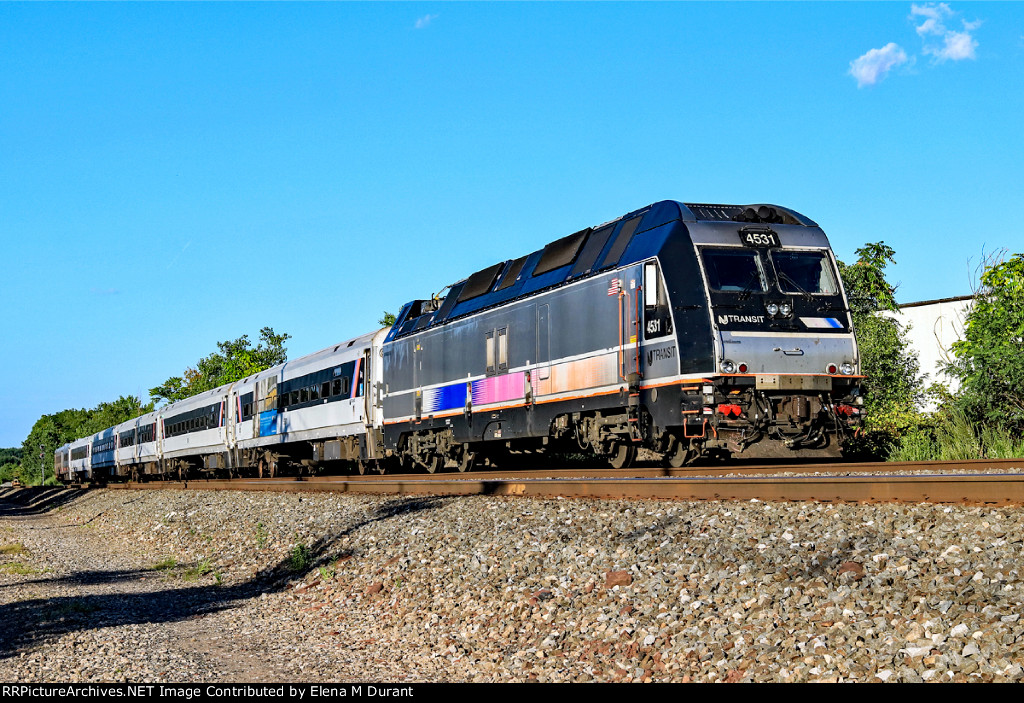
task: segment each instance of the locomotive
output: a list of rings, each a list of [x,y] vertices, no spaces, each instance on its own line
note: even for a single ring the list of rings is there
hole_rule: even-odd
[[[669,466],[680,467],[704,456],[838,455],[843,439],[858,430],[864,414],[858,351],[849,308],[826,235],[816,223],[796,211],[775,205],[715,205],[662,201],[552,242],[530,254],[490,265],[434,295],[402,305],[393,325],[177,403],[56,450],[55,467],[62,479],[164,476],[318,471],[348,461],[361,472],[401,467],[434,472],[448,465],[465,472],[480,464],[503,465],[519,458],[558,452],[597,454],[619,469],[634,463],[641,448],[658,453]]]

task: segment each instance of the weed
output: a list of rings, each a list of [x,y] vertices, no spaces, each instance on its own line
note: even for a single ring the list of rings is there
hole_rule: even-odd
[[[213,572],[213,577],[216,585],[220,586],[223,582],[222,574],[218,571]]]
[[[268,534],[265,526],[262,522],[258,522],[256,528],[256,544],[258,549],[265,549],[268,543]]]
[[[1024,441],[1006,429],[996,426],[977,427],[961,410],[954,409],[936,417],[930,424],[909,432],[903,436],[890,456],[890,460],[905,461],[937,460],[952,461],[985,458],[1015,458],[1024,456]]]
[[[98,606],[88,604],[78,601],[69,601],[53,608],[51,614],[62,616],[77,614],[89,614],[99,609]]]
[[[289,559],[289,568],[293,571],[303,571],[308,568],[311,558],[310,550],[304,544],[297,544],[292,550]]]
[[[165,571],[173,569],[177,566],[177,562],[175,558],[171,557],[168,557],[158,562],[151,567],[151,570],[160,571]]]
[[[989,458],[1019,458],[1024,457],[1024,438],[1017,437],[1005,428],[987,426],[982,430],[981,439]]]
[[[28,550],[20,543],[15,543],[15,544],[0,546],[0,554],[7,555],[18,555],[27,554]]]
[[[4,571],[8,573],[19,575],[29,575],[42,573],[41,571],[20,562],[12,562],[8,563],[0,564],[0,571]]]
[[[212,569],[209,559],[204,559],[195,566],[188,568],[184,571],[182,577],[187,581],[194,581],[207,574],[211,573]]]
[[[334,579],[336,574],[334,567],[321,566],[319,568],[319,572],[322,580],[330,581]]]

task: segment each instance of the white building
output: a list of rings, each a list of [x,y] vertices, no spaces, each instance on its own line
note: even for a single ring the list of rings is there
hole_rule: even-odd
[[[925,376],[925,387],[937,382],[945,384],[952,393],[958,388],[958,381],[942,372],[941,367],[952,359],[952,344],[962,338],[966,317],[974,296],[958,297],[910,303],[901,305],[899,314],[883,313],[897,319],[904,327],[910,344],[917,353],[920,364],[920,373]],[[934,410],[934,406],[927,406],[924,410]]]

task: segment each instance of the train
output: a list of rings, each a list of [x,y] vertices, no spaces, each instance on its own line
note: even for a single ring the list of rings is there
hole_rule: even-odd
[[[57,477],[65,482],[308,473],[337,469],[361,472],[468,470],[481,466],[504,466],[556,454],[585,454],[618,469],[632,465],[643,450],[676,469],[706,457],[818,455],[839,457],[845,440],[859,431],[865,417],[860,358],[848,302],[829,241],[818,223],[791,209],[772,204],[732,205],[661,201],[556,240],[531,253],[488,266],[430,296],[403,304],[392,324],[187,399],[57,448],[53,459]]]

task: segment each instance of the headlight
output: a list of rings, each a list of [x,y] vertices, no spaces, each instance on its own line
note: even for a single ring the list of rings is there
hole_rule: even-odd
[[[776,316],[779,312],[779,306],[774,303],[769,303],[766,307],[767,312],[771,316]]]
[[[792,306],[788,303],[784,303],[779,306],[779,310],[781,314],[785,317],[789,317],[792,312]]]
[[[732,374],[736,372],[736,367],[733,361],[729,360],[725,360],[721,363],[720,367],[723,373]]]
[[[851,363],[847,362],[843,362],[840,366],[840,372],[845,375],[852,375],[854,372],[854,367]]]

